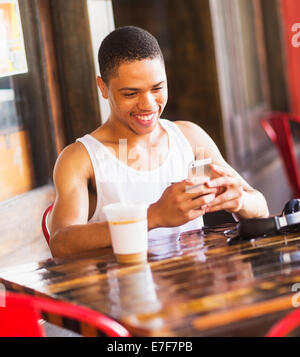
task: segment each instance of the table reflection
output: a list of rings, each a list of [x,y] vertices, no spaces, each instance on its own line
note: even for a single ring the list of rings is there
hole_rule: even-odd
[[[119,269],[115,268],[107,271],[107,276],[109,288],[109,299],[111,303],[111,310],[110,312],[112,316],[126,316],[127,319],[130,319],[132,324],[139,323],[140,326],[144,324],[136,319],[138,314],[152,314],[160,311],[162,305],[157,295],[155,281],[154,281],[150,265],[146,263],[139,266],[135,266],[134,270],[122,274]],[[162,321],[159,317],[155,317],[144,322],[145,327],[158,328],[162,325]]]

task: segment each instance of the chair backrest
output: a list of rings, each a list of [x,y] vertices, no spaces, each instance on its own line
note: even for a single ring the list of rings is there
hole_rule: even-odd
[[[300,326],[300,309],[298,308],[291,312],[283,318],[276,323],[269,331],[266,336],[267,337],[284,337],[286,336],[296,328]]]
[[[45,336],[45,332],[39,322],[41,318],[41,313],[44,312],[69,318],[89,325],[100,331],[105,335],[109,337],[130,337],[129,332],[121,325],[117,322],[102,314],[87,308],[75,305],[65,302],[25,295],[17,294],[9,292],[0,292],[5,297],[0,301],[5,301],[4,306],[0,307],[0,337],[41,337]]]
[[[274,144],[279,152],[290,186],[293,192],[293,196],[300,197],[300,179],[299,168],[296,155],[291,131],[290,126],[290,121],[300,123],[300,117],[292,114],[276,112],[265,115],[261,120],[261,124],[266,133],[271,140]]]
[[[42,229],[43,233],[48,245],[49,245],[50,237],[50,236],[47,224],[47,220],[48,216],[51,211],[53,207],[53,204],[49,205],[51,206],[48,206],[44,213],[42,217]]]

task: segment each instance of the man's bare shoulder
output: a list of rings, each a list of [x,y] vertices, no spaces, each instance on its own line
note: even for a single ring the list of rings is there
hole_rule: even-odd
[[[87,161],[89,161],[89,156],[87,151],[84,147],[80,142],[76,142],[69,145],[63,149],[59,156],[56,163],[68,165],[73,165],[79,163],[77,162],[83,163]]]
[[[204,155],[204,157],[208,157],[212,158],[214,163],[224,163],[224,160],[217,146],[211,137],[200,127],[196,124],[188,121],[176,121],[175,123],[181,130],[189,142],[192,147],[196,158],[200,155]]]
[[[174,123],[180,128],[183,133],[190,143],[192,145],[199,145],[201,142],[203,145],[207,145],[211,144],[212,139],[210,137],[201,127],[194,123],[189,121],[175,121]]]
[[[88,179],[91,175],[92,171],[92,167],[88,152],[80,142],[76,142],[71,144],[64,148],[57,159],[54,170],[54,177],[58,175],[59,176],[63,175],[64,176],[73,176],[82,177]]]
[[[186,129],[187,129],[198,127],[198,128],[200,127],[196,124],[192,122],[188,121],[174,121],[175,124],[181,128],[182,127]]]

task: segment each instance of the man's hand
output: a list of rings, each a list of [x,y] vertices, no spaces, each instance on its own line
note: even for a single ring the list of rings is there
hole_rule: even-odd
[[[159,227],[175,227],[184,224],[205,214],[205,210],[201,208],[213,200],[218,189],[205,187],[205,185],[198,185],[196,190],[192,188],[196,183],[195,181],[185,180],[174,184],[173,184],[166,189],[159,200],[148,208],[148,230]]]
[[[227,168],[216,165],[211,165],[211,169],[215,175],[213,176],[219,176],[206,183],[207,187],[217,189],[218,193],[215,199],[204,207],[205,212],[215,212],[221,210],[225,210],[230,213],[237,213],[243,209],[244,207],[245,188],[242,181],[237,177],[229,170]]]
[[[262,193],[252,187],[225,161],[216,145],[209,135],[205,131],[195,124],[187,121],[181,121],[176,123],[186,137],[193,149],[195,158],[199,152],[199,148],[204,150],[200,150],[202,158],[211,158],[213,163],[216,164],[211,166],[213,173],[211,180],[211,184],[206,186],[219,188],[216,194],[216,199],[208,205],[206,212],[212,212],[220,210],[225,210],[236,214],[237,218],[245,219],[250,218],[264,218],[269,216],[268,206],[265,198]]]

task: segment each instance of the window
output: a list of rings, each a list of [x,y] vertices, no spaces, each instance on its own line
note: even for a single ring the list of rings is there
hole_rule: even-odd
[[[274,1],[246,0],[230,0],[226,1],[210,0],[213,26],[222,105],[227,151],[229,162],[239,171],[245,173],[255,168],[266,157],[266,153],[272,150],[272,145],[266,138],[260,124],[260,119],[263,112],[274,109],[272,99],[272,90],[279,90],[278,86],[271,84],[272,76],[271,70],[274,66],[272,62],[272,53],[274,54],[275,48],[267,48],[268,23],[264,17],[267,12],[272,13],[275,17],[279,15],[274,12]],[[282,56],[279,44],[276,49],[276,57]],[[285,93],[281,93],[283,98]]]
[[[27,73],[27,65],[23,39],[23,33],[20,18],[19,8],[17,0],[7,0],[0,2],[0,85],[0,201],[5,200],[13,196],[29,190],[33,187],[34,183],[32,168],[32,159],[29,141],[28,133],[22,122],[21,114],[18,110],[18,103],[20,99],[14,85],[13,75],[21,73]]]
[[[7,43],[6,47],[8,56],[2,57],[2,64],[8,59],[9,65],[2,67],[0,82],[0,202],[30,190],[35,187],[48,183],[54,160],[54,147],[51,137],[51,130],[49,122],[49,109],[47,99],[47,83],[44,79],[44,68],[42,48],[40,38],[36,35],[40,23],[29,0],[19,2],[22,27],[17,27],[16,13],[4,16],[3,12],[6,8],[2,8],[2,19],[11,19],[15,25],[14,30],[10,30],[10,25],[6,23],[7,37]],[[24,50],[10,32],[17,34],[22,30],[27,58],[25,65],[20,55]],[[7,9],[11,12],[18,3],[16,0],[0,1],[0,5],[8,4]],[[2,37],[2,47],[4,47],[4,41]]]
[[[29,190],[33,187],[32,159],[29,141],[28,133],[25,128],[17,111],[16,103],[19,99],[13,87],[13,81],[11,77],[0,78],[0,164],[0,201],[5,200]]]

